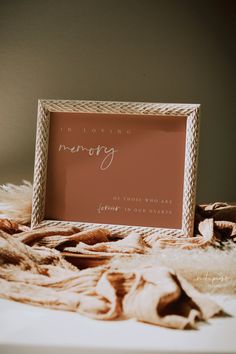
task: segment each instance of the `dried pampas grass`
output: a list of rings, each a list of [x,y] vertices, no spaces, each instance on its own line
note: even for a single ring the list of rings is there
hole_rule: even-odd
[[[24,179],[22,184],[18,186],[10,183],[0,186],[0,219],[10,219],[20,224],[29,224],[31,219],[32,201],[32,184]]]
[[[206,249],[195,249],[189,250],[168,248],[162,249],[154,255],[132,255],[132,257],[128,256],[116,256],[109,262],[114,266],[126,269],[136,269],[145,266],[161,265],[173,269],[187,280],[197,289],[202,292],[206,292],[212,294],[236,295],[236,247],[233,247],[229,250],[223,250],[211,247]]]

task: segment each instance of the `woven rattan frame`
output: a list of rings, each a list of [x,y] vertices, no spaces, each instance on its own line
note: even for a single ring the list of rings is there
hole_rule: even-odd
[[[73,224],[77,225],[82,229],[90,229],[96,227],[106,227],[116,234],[125,235],[131,231],[136,231],[146,236],[147,235],[157,231],[161,234],[171,236],[184,237],[193,235],[196,186],[197,162],[199,134],[199,111],[200,105],[196,104],[179,104],[145,103],[97,101],[61,100],[39,100],[38,105],[38,112],[36,142],[33,191],[31,228],[37,228],[50,225],[64,225]],[[106,113],[141,114],[183,116],[187,117],[185,157],[184,184],[182,220],[182,225],[181,229],[169,229],[149,227],[132,226],[70,222],[50,220],[44,220],[45,198],[46,187],[47,165],[48,146],[50,118],[50,112],[76,112],[99,113]]]

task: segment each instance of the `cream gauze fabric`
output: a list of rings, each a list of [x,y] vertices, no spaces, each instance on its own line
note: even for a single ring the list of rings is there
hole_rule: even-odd
[[[41,246],[30,247],[20,240],[22,234],[11,235],[0,230],[0,297],[40,306],[64,310],[74,311],[92,318],[102,320],[111,320],[119,317],[128,318],[134,318],[140,321],[171,328],[182,329],[195,327],[197,320],[206,320],[221,312],[221,308],[212,300],[205,295],[198,292],[190,283],[170,269],[160,266],[141,267],[135,270],[126,270],[109,265],[79,270],[68,262],[63,259],[59,251]]]

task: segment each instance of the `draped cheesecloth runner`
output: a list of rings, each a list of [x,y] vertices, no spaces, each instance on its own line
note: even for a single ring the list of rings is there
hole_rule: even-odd
[[[106,320],[118,318],[134,318],[138,320],[162,326],[181,329],[195,327],[197,320],[205,320],[224,311],[208,296],[198,291],[191,283],[191,278],[183,277],[183,273],[174,270],[158,262],[149,265],[144,262],[140,262],[134,266],[128,266],[123,260],[92,268],[80,270],[65,260],[62,255],[61,251],[68,251],[81,254],[132,255],[157,254],[151,257],[159,258],[157,250],[173,247],[180,249],[187,248],[183,252],[190,252],[189,248],[209,247],[225,247],[224,245],[232,244],[236,235],[235,218],[235,208],[224,204],[198,207],[196,217],[196,237],[182,239],[164,238],[154,234],[145,238],[135,233],[131,234],[117,241],[107,230],[99,229],[91,231],[81,231],[75,227],[49,227],[32,231],[26,226],[29,216],[30,199],[31,185],[25,185],[21,187],[8,186],[0,192],[0,261],[0,297],[40,306],[64,310],[75,311],[95,319]],[[21,205],[17,206],[20,197]]]

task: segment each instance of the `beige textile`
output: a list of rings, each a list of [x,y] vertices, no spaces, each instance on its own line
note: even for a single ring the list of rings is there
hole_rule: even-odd
[[[15,233],[15,236],[24,243],[33,246],[44,246],[50,248],[54,248],[75,253],[91,255],[92,254],[106,255],[123,254],[155,254],[155,250],[159,250],[162,248],[173,247],[183,249],[205,248],[212,245],[219,246],[230,240],[234,241],[236,237],[236,206],[231,206],[225,203],[216,203],[197,207],[195,217],[195,233],[194,237],[183,237],[163,236],[160,232],[156,232],[148,236],[144,237],[136,232],[132,232],[122,239],[115,241],[113,236],[108,230],[102,229],[80,232],[78,228],[73,226],[64,228],[56,228],[48,227],[32,231],[26,230],[22,232],[22,225],[20,230],[16,229],[16,223],[6,221],[2,222],[2,228],[0,223],[0,228],[10,233]]]
[[[236,240],[236,205],[230,205],[226,203],[221,203],[217,202],[215,203],[196,206],[195,217],[195,228],[194,237],[190,237],[180,238],[166,237],[157,232],[150,235],[145,238],[145,241],[153,250],[168,247],[173,247],[185,249],[204,248],[211,246],[224,246],[225,242]]]
[[[41,246],[30,247],[22,242],[19,238],[20,234],[11,235],[0,230],[0,297],[35,305],[64,310],[75,311],[92,318],[102,320],[108,320],[120,317],[127,318],[136,318],[137,320],[171,328],[182,329],[195,327],[197,320],[206,320],[221,312],[221,308],[212,300],[195,289],[183,278],[170,269],[158,266],[143,267],[133,270],[125,270],[120,267],[103,266],[79,270],[63,259],[59,251]],[[65,229],[63,237],[71,231]]]
[[[198,320],[206,320],[223,310],[211,299],[198,291],[179,273],[161,264],[141,264],[133,267],[122,267],[122,261],[99,267],[79,270],[63,258],[60,251],[67,251],[87,255],[159,255],[162,248],[193,249],[216,247],[220,249],[236,239],[236,206],[231,206],[225,203],[215,203],[208,205],[197,206],[195,218],[195,232],[194,237],[167,237],[157,232],[145,237],[136,233],[131,233],[119,239],[108,231],[103,229],[87,231],[81,231],[76,227],[49,227],[31,231],[27,224],[23,225],[17,222],[28,218],[21,218],[20,207],[17,212],[18,218],[6,219],[9,204],[4,206],[4,218],[0,220],[0,297],[40,306],[64,310],[75,311],[95,319],[106,320],[118,318],[136,318],[137,320],[171,328],[194,328]],[[22,207],[22,214],[25,215],[25,206],[26,202]],[[15,200],[12,192],[11,199]]]
[[[70,246],[59,239],[51,243],[51,239],[45,238],[42,244],[48,247],[54,246],[55,248],[60,243],[64,246],[63,250],[71,252],[90,255],[92,254],[111,255],[115,253],[130,254],[155,254],[155,250],[159,250],[162,248],[173,247],[183,249],[206,248],[210,246],[222,246],[226,242],[230,240],[235,242],[236,236],[236,206],[232,206],[225,203],[213,203],[213,204],[198,206],[196,207],[195,222],[195,232],[194,237],[182,237],[164,236],[161,232],[156,232],[143,238],[139,233],[131,233],[124,238],[115,242],[112,240],[112,236],[107,231],[104,238],[98,237],[93,243],[86,241],[86,236],[82,239],[74,237],[75,244]]]

